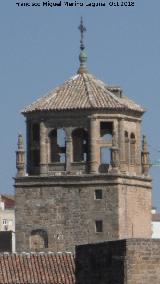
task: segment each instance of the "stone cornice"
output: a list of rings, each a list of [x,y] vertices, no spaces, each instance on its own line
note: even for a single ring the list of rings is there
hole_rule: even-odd
[[[150,177],[146,177],[130,176],[119,174],[92,174],[88,175],[69,175],[53,176],[49,176],[45,177],[35,176],[21,177],[15,178],[15,187],[19,187],[23,186],[26,187],[42,185],[45,187],[53,185],[56,186],[70,186],[74,185],[74,186],[78,187],[86,185],[91,185],[91,186],[100,184],[101,185],[123,185],[136,186],[148,188],[151,188],[151,179]]]

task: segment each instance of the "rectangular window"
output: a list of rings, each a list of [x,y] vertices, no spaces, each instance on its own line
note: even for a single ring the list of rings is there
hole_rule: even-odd
[[[7,219],[3,219],[2,221],[3,225],[6,225],[7,223]]]
[[[103,232],[103,224],[102,220],[96,220],[95,223],[95,229],[96,233],[99,233]]]
[[[101,200],[102,198],[102,190],[100,189],[96,189],[95,192],[95,199],[97,200]]]
[[[111,122],[100,122],[100,137],[104,140],[111,140],[112,138],[113,127],[113,123]]]

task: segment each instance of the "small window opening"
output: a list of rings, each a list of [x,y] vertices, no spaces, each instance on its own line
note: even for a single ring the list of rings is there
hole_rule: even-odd
[[[38,142],[39,142],[40,138],[40,129],[39,124],[35,123],[32,125],[32,133],[33,141]]]
[[[110,140],[112,139],[113,131],[113,122],[100,122],[100,135],[103,140]]]
[[[95,199],[97,200],[101,200],[102,198],[102,190],[100,189],[96,189],[95,192]]]
[[[95,229],[96,233],[99,233],[103,232],[103,224],[102,220],[96,220],[95,223]]]
[[[31,232],[30,239],[30,249],[32,249],[36,251],[36,250],[45,249],[43,248],[48,248],[48,235],[46,231],[42,229],[36,229],[38,230],[34,230]]]

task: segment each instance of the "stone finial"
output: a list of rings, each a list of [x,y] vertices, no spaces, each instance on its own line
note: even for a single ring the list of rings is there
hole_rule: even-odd
[[[18,150],[24,150],[24,147],[23,138],[21,134],[19,134],[18,137],[18,141],[17,146],[18,144]]]
[[[78,27],[80,31],[81,36],[80,43],[80,54],[79,56],[80,66],[78,70],[78,74],[87,73],[86,64],[87,60],[87,56],[84,50],[85,48],[83,38],[84,40],[84,32],[86,32],[86,29],[84,25],[83,24],[83,19],[81,16],[81,19],[80,26]]]
[[[80,49],[83,51],[85,48],[83,40],[84,36],[84,32],[86,32],[86,29],[84,25],[83,24],[83,19],[81,16],[80,26],[78,27],[80,31],[81,36],[80,43]]]
[[[150,164],[149,155],[148,146],[147,139],[145,135],[143,135],[142,144],[141,160],[142,164],[142,175],[143,173],[146,177],[149,173]]]
[[[147,151],[148,153],[148,147],[147,138],[144,134],[143,136],[142,143],[142,149],[143,151]]]
[[[18,137],[18,141],[17,146],[18,144],[18,150],[16,152],[16,164],[17,172],[17,176],[24,176],[25,174],[25,154],[24,147],[23,138],[21,134],[19,134]]]

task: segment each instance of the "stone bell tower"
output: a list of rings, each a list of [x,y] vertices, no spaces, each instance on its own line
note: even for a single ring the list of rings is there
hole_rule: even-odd
[[[80,66],[76,75],[51,92],[46,96],[39,99],[26,108],[22,112],[26,119],[27,133],[27,147],[26,151],[27,161],[27,168],[25,173],[23,141],[21,135],[19,138],[17,156],[17,175],[15,179],[16,199],[16,229],[17,251],[65,251],[74,251],[74,245],[134,237],[151,237],[151,180],[148,175],[149,167],[149,161],[146,137],[143,137],[143,145],[141,149],[141,120],[144,110],[138,105],[123,95],[122,89],[115,86],[109,86],[96,78],[88,72],[86,66],[87,58],[84,48],[83,37],[85,29],[81,18],[80,28],[81,35],[80,48]]]

